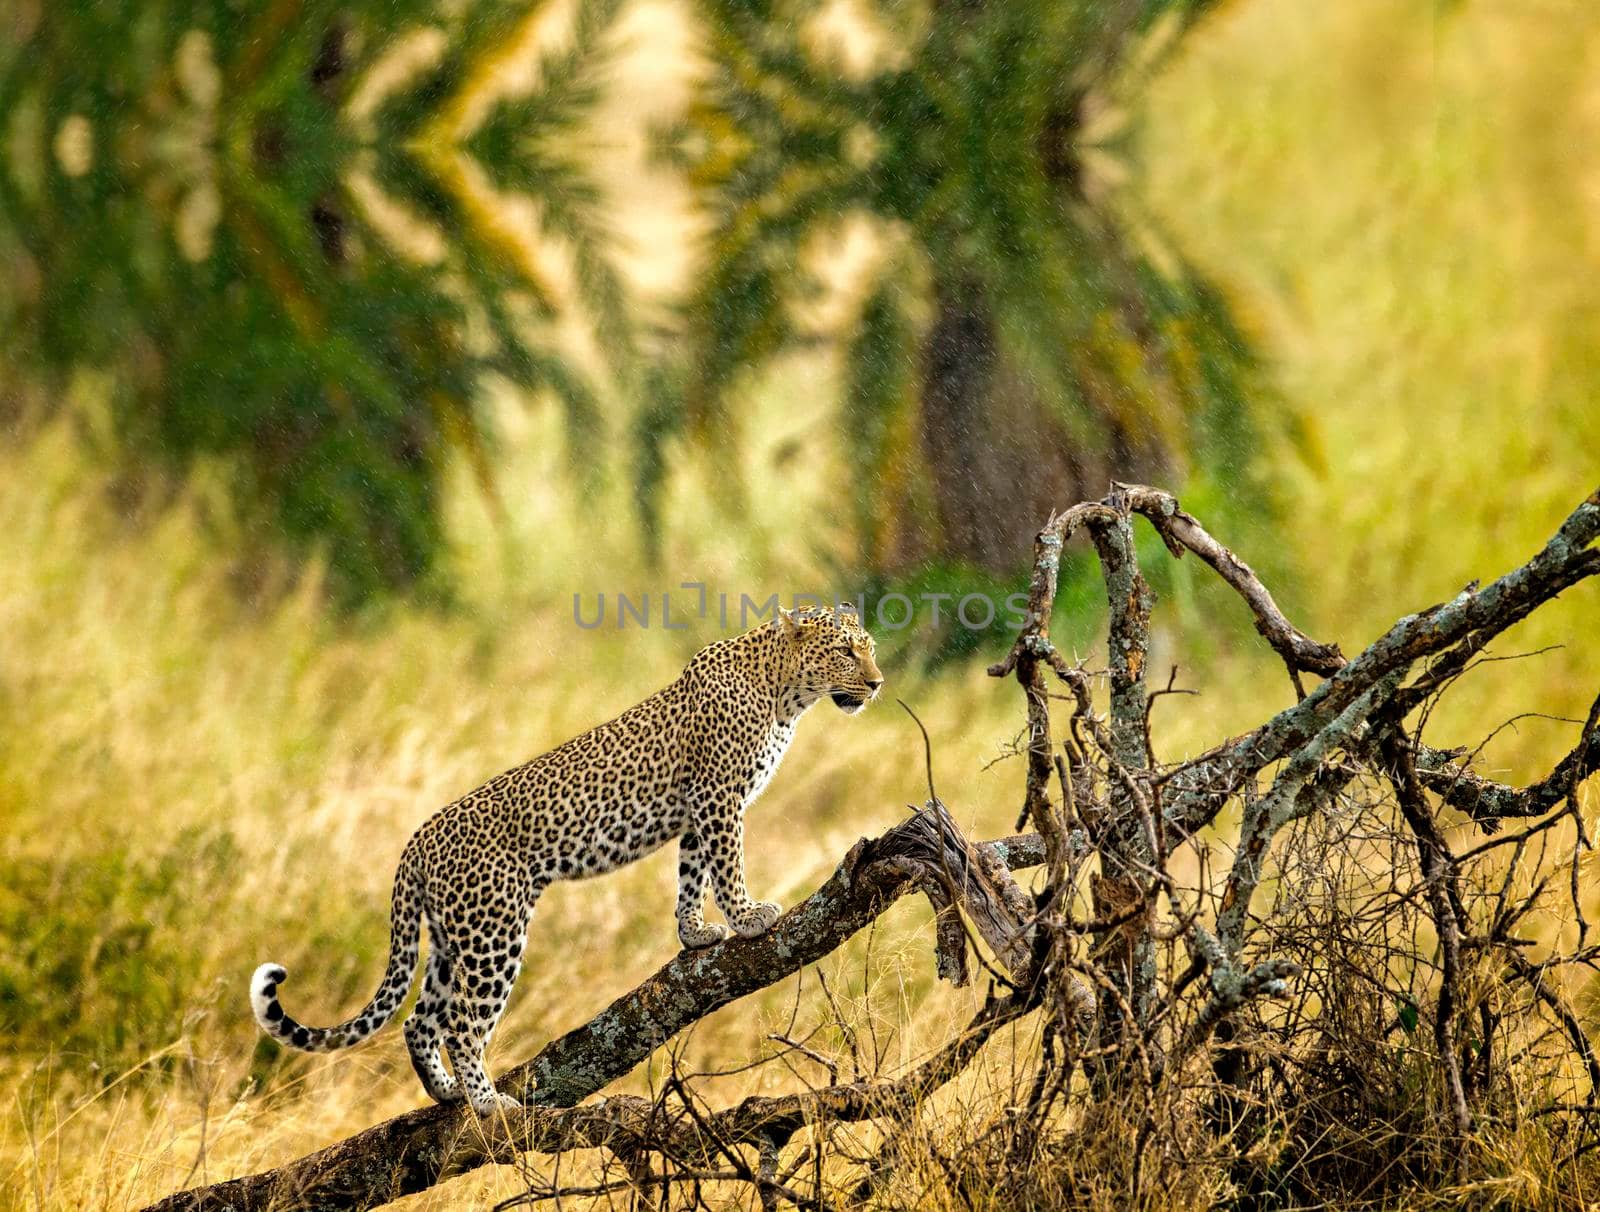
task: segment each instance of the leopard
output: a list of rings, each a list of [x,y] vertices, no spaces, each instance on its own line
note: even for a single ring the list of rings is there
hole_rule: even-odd
[[[744,881],[744,814],[776,775],[803,715],[824,699],[853,716],[878,697],[883,683],[873,638],[849,603],[779,610],[745,633],[712,642],[697,652],[674,681],[621,714],[482,784],[430,816],[403,847],[392,888],[389,953],[380,987],[360,1011],[334,1027],[311,1027],[291,1018],[278,997],[288,973],[280,963],[263,963],[253,973],[249,992],[254,1018],[266,1036],[292,1049],[319,1054],[354,1047],[392,1022],[415,984],[425,923],[428,945],[423,985],[402,1030],[413,1067],[427,1095],[440,1104],[467,1102],[480,1116],[520,1106],[518,1099],[497,1090],[486,1069],[486,1052],[522,969],[532,911],[542,892],[554,881],[595,878],[678,842],[676,933],[685,950],[711,947],[734,935],[750,940],[770,930],[783,912],[777,903],[753,900]],[[727,925],[706,921],[704,903],[708,887]]]

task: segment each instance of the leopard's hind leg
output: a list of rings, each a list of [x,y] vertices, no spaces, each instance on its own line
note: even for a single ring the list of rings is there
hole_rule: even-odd
[[[480,1114],[521,1106],[514,1097],[496,1092],[485,1067],[485,1054],[493,1033],[504,1012],[521,969],[529,920],[542,885],[535,886],[520,910],[482,920],[478,929],[465,935],[452,953],[452,992],[445,1018],[445,1043],[455,1075],[470,1102]]]
[[[430,954],[422,991],[412,1013],[405,1022],[403,1031],[414,1069],[430,1097],[441,1103],[459,1102],[463,1096],[460,1084],[446,1069],[440,1049],[445,1037],[448,1010],[453,992],[452,967],[447,941],[442,933],[429,921]]]

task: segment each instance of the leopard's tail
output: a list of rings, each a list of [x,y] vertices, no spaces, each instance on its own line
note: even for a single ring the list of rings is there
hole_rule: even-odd
[[[390,951],[382,984],[367,1005],[353,1017],[335,1027],[323,1028],[309,1027],[294,1020],[284,1011],[276,993],[288,974],[282,966],[266,962],[254,971],[250,987],[252,1010],[261,1030],[281,1043],[303,1051],[328,1052],[356,1045],[384,1027],[401,1007],[417,970],[424,887],[418,863],[409,851],[401,860],[393,888]]]

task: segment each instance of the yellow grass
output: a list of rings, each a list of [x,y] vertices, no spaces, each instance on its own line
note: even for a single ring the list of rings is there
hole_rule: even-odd
[[[389,873],[404,838],[435,808],[484,778],[627,706],[665,681],[715,629],[582,632],[572,624],[572,593],[660,590],[685,579],[752,595],[827,587],[815,517],[832,515],[843,466],[825,441],[833,368],[818,359],[792,359],[751,390],[751,516],[704,525],[714,508],[696,467],[678,468],[668,516],[670,578],[642,571],[623,493],[578,511],[562,482],[558,426],[511,403],[500,424],[508,525],[496,530],[464,474],[449,495],[463,601],[457,610],[340,628],[318,610],[314,585],[259,614],[238,605],[216,553],[228,537],[215,479],[202,473],[172,508],[122,519],[87,421],[0,452],[0,848],[2,1028],[17,1031],[0,1062],[0,1197],[21,1207],[127,1209],[178,1186],[280,1163],[420,1101],[397,1033],[338,1057],[273,1059],[259,1044],[244,998],[248,972],[269,957],[290,968],[285,1000],[307,1021],[331,1021],[364,1000],[381,969]],[[1312,425],[1321,459],[1263,451],[1286,468],[1303,625],[1353,653],[1394,618],[1522,561],[1600,478],[1596,286],[1600,247],[1600,12],[1581,2],[1463,3],[1446,19],[1369,0],[1328,5],[1242,0],[1212,18],[1158,83],[1147,141],[1147,199],[1179,246],[1225,286],[1276,366],[1286,402]],[[857,837],[881,830],[924,794],[919,742],[892,703],[855,718],[813,717],[751,821],[751,887],[790,904],[815,887]],[[497,1045],[499,1067],[582,1020],[674,953],[670,852],[598,882],[555,887],[540,901],[525,975]],[[931,682],[891,667],[891,691],[913,703],[933,734],[940,791],[978,836],[1009,832],[1019,797],[1016,763],[987,768],[1019,724],[1015,691],[969,670]],[[1516,710],[1579,714],[1600,682],[1600,589],[1576,590],[1505,641],[1503,651],[1565,642],[1560,652],[1474,674],[1436,726],[1438,740],[1470,741]],[[927,907],[907,901],[878,930],[868,974],[863,941],[824,966],[859,1018],[885,1034],[891,1067],[938,1041],[974,997],[933,988]],[[1162,753],[1178,757],[1290,701],[1274,663],[1224,647],[1186,678],[1208,696],[1160,707]],[[793,982],[713,1016],[686,1043],[689,1064],[719,1067],[747,1061],[790,1013]],[[1541,774],[1573,729],[1530,720],[1490,749],[1508,778]],[[520,1188],[514,1173],[483,1171],[409,1202],[414,1208],[481,1207]],[[781,1068],[718,1082],[718,1098],[791,1081]],[[1535,1204],[1543,1177],[1516,1159],[1511,1143],[1505,1170]],[[1156,662],[1184,661],[1184,646],[1167,627]],[[823,1012],[812,980],[800,996],[802,1023]],[[77,999],[40,1027],[42,998]],[[802,458],[772,457],[798,439]]]
[[[1292,483],[1293,541],[1305,572],[1308,614],[1318,634],[1354,650],[1399,615],[1454,595],[1470,579],[1491,577],[1535,547],[1600,480],[1600,8],[1577,0],[1478,0],[1448,5],[1256,0],[1225,5],[1181,52],[1151,94],[1147,196],[1177,244],[1220,282],[1271,353],[1287,400],[1311,429],[1321,458],[1281,461]],[[1440,723],[1467,728],[1489,705],[1581,715],[1600,682],[1594,587],[1556,604],[1502,644],[1502,652],[1566,642],[1561,653],[1490,671]],[[1560,737],[1533,723],[1505,756],[1558,752]]]

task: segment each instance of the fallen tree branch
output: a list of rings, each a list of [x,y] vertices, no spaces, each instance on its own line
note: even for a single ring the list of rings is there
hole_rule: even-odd
[[[1547,777],[1520,789],[1479,776],[1458,760],[1458,754],[1420,746],[1416,761],[1418,774],[1424,786],[1440,795],[1443,801],[1492,830],[1502,818],[1520,819],[1541,816],[1575,794],[1577,787],[1600,768],[1600,729],[1596,729],[1596,719],[1600,714],[1600,698],[1596,699],[1577,745],[1558,762]]]
[[[181,1192],[151,1206],[150,1212],[252,1212],[271,1208],[369,1209],[490,1162],[512,1160],[518,1152],[626,1146],[647,1130],[645,1100],[616,1097],[585,1106],[573,1105],[629,1072],[674,1035],[731,1001],[770,986],[836,950],[906,893],[934,887],[948,892],[936,855],[949,846],[954,825],[940,812],[923,811],[874,839],[858,841],[823,887],[782,916],[769,933],[754,939],[732,939],[702,951],[683,952],[583,1026],[548,1044],[536,1057],[506,1073],[496,1085],[532,1104],[486,1124],[460,1105],[421,1107],[274,1170]],[[925,1067],[902,1083],[854,1083],[777,1099],[748,1100],[720,1115],[719,1128],[743,1140],[758,1126],[800,1125],[819,1113],[835,1119],[871,1118],[879,1108],[901,1106],[918,1079],[953,1076],[995,1028],[1032,1006],[1020,997],[991,1003],[962,1037],[948,1045],[943,1067]],[[1036,866],[1045,859],[1038,835],[1021,835],[971,847],[989,878],[962,882],[962,894],[993,884],[993,872]]]
[[[1098,917],[1126,923],[1122,951],[1100,939],[1090,953],[1100,996],[1097,1097],[1128,1083],[1130,1051],[1112,1058],[1120,1021],[1137,1025],[1137,1057],[1145,1074],[1163,1067],[1164,1038],[1147,1012],[1140,977],[1150,971],[1159,931],[1147,913],[1158,887],[1172,900],[1168,848],[1188,845],[1228,804],[1240,803],[1241,821],[1233,865],[1218,902],[1214,936],[1173,904],[1191,942],[1191,965],[1178,990],[1209,970],[1212,996],[1190,1021],[1170,1062],[1180,1064],[1249,1001],[1285,992],[1285,979],[1303,965],[1273,956],[1248,964],[1252,895],[1269,870],[1269,851],[1282,827],[1323,811],[1370,758],[1390,772],[1425,880],[1427,905],[1443,950],[1435,1035],[1448,1093],[1453,1140],[1467,1136],[1472,1124],[1460,1060],[1462,906],[1457,867],[1423,791],[1430,790],[1490,828],[1499,816],[1540,816],[1564,800],[1587,846],[1576,798],[1578,785],[1600,766],[1600,700],[1592,707],[1577,746],[1544,779],[1522,790],[1474,774],[1464,750],[1434,750],[1403,730],[1410,712],[1434,699],[1493,639],[1560,592],[1600,572],[1600,491],[1580,503],[1546,545],[1521,566],[1481,588],[1475,582],[1449,602],[1401,619],[1353,659],[1295,629],[1251,568],[1213,538],[1168,492],[1115,482],[1106,497],[1051,516],[1036,538],[1027,614],[1006,658],[988,670],[993,677],[1015,673],[1027,694],[1029,762],[1025,816],[1064,859],[1052,859],[1046,898],[1062,893],[1068,831],[1080,821],[1100,867],[1090,882]],[[1246,601],[1259,632],[1287,665],[1299,701],[1257,728],[1176,767],[1153,769],[1144,678],[1150,603],[1131,540],[1130,519],[1135,512],[1149,520],[1175,558],[1192,551]],[[1080,527],[1093,538],[1108,596],[1109,726],[1094,714],[1087,675],[1068,664],[1049,639],[1049,625],[1064,542]],[[1066,682],[1075,708],[1064,754],[1054,759],[1044,670]],[[1049,763],[1055,764],[1064,799],[1059,814],[1049,798]],[[1257,779],[1279,764],[1269,792],[1261,796]],[[1051,912],[1044,924],[1061,931],[1070,916]],[[1078,753],[1086,741],[1099,755],[1091,766]],[[1307,693],[1302,672],[1327,679]],[[1579,880],[1575,857],[1569,873],[1575,891]],[[1049,1087],[1042,1070],[1034,1088]]]
[[[1569,871],[1579,950],[1545,961],[1552,969],[1585,961],[1577,852],[1587,847],[1577,787],[1600,766],[1600,699],[1591,710],[1577,745],[1542,781],[1518,790],[1475,775],[1464,750],[1431,750],[1405,723],[1417,708],[1429,706],[1490,641],[1555,595],[1600,571],[1600,492],[1581,503],[1546,546],[1515,571],[1397,623],[1351,660],[1293,628],[1251,569],[1216,541],[1165,492],[1117,484],[1107,498],[1052,516],[1036,537],[1026,622],[994,676],[1014,674],[1026,695],[1025,814],[1038,833],[973,847],[959,834],[929,782],[929,807],[875,840],[859,842],[825,885],[762,936],[679,956],[583,1026],[552,1043],[499,1082],[525,1105],[484,1122],[463,1108],[424,1107],[278,1169],[171,1196],[158,1209],[371,1208],[490,1162],[511,1163],[527,1151],[606,1150],[649,1203],[675,1182],[734,1181],[753,1187],[763,1205],[831,1209],[821,1169],[832,1123],[879,1118],[901,1127],[1005,1025],[1040,1010],[1040,1061],[1026,1093],[975,1137],[1000,1142],[982,1177],[1041,1154],[1045,1116],[1082,1066],[1089,1101],[1125,1100],[1139,1120],[1131,1193],[1137,1199],[1143,1143],[1186,1094],[1173,1075],[1216,1046],[1212,1074],[1227,1105],[1245,1109],[1251,1083],[1280,1082],[1271,1058],[1251,1063],[1234,1025],[1264,998],[1285,998],[1283,1012],[1240,1024],[1317,1073],[1322,1090],[1348,1090],[1337,1061],[1356,1047],[1365,1065],[1372,1040],[1344,1039],[1342,1021],[1320,1018],[1298,975],[1326,976],[1330,939],[1351,971],[1367,956],[1388,1017],[1390,956],[1439,985],[1434,1037],[1448,1098],[1448,1127],[1435,1136],[1465,1177],[1467,1133],[1495,1115],[1488,1049],[1503,1049],[1500,1000],[1479,990],[1461,956],[1469,947],[1521,945],[1505,933],[1542,899],[1543,878],[1516,908],[1505,909],[1508,873],[1495,902],[1473,860],[1489,846],[1514,846],[1513,873],[1530,838],[1570,815],[1579,834]],[[677,1073],[654,1101],[629,1095],[582,1103],[702,1017],[831,953],[909,891],[926,893],[936,910],[939,975],[965,980],[973,929],[1010,977],[983,963],[1009,996],[990,996],[974,1019],[920,1068],[896,1080],[857,1080],[717,1109],[703,1106]],[[1148,517],[1172,552],[1193,551],[1239,593],[1294,679],[1300,701],[1251,731],[1175,767],[1154,762],[1143,674],[1150,604],[1131,539],[1131,513]],[[1063,543],[1081,526],[1095,541],[1110,602],[1110,716],[1095,715],[1089,673],[1054,649],[1049,632]],[[1360,892],[1363,920],[1335,904],[1349,878],[1311,852],[1311,889],[1335,888],[1299,906],[1282,882],[1284,852],[1357,825],[1388,848],[1389,887]],[[1519,1031],[1559,1025],[1597,1085],[1600,1070],[1577,1017],[1545,974],[1510,952],[1510,977],[1533,988],[1532,1012],[1519,1011]],[[1530,830],[1454,855],[1428,794],[1486,823],[1500,816],[1538,816]],[[1241,809],[1231,871],[1219,889],[1206,873],[1208,850],[1197,834],[1233,802]],[[1435,964],[1417,951],[1410,916],[1382,925],[1417,899],[1432,920],[1442,955]],[[1159,1005],[1155,996],[1179,939],[1188,941],[1191,962]],[[1008,869],[1047,863],[1043,891],[1026,898]],[[1276,868],[1279,890],[1270,928],[1250,902]],[[1182,847],[1200,864],[1199,884],[1180,885],[1167,860]],[[807,1126],[815,1136],[791,1169],[780,1171],[779,1149]],[[1073,708],[1058,753],[1050,722],[1053,699]],[[932,1154],[958,1192],[967,1191],[964,1165]],[[1314,1096],[1294,1103],[1312,1133],[1323,1104]],[[787,1184],[809,1155],[815,1166],[814,1190]],[[1386,776],[1398,800],[1386,804],[1375,785]],[[1171,923],[1155,916],[1158,894],[1170,905]],[[1302,672],[1326,678],[1306,693]],[[1050,693],[1052,673],[1071,694]],[[1257,785],[1277,765],[1269,790]]]

